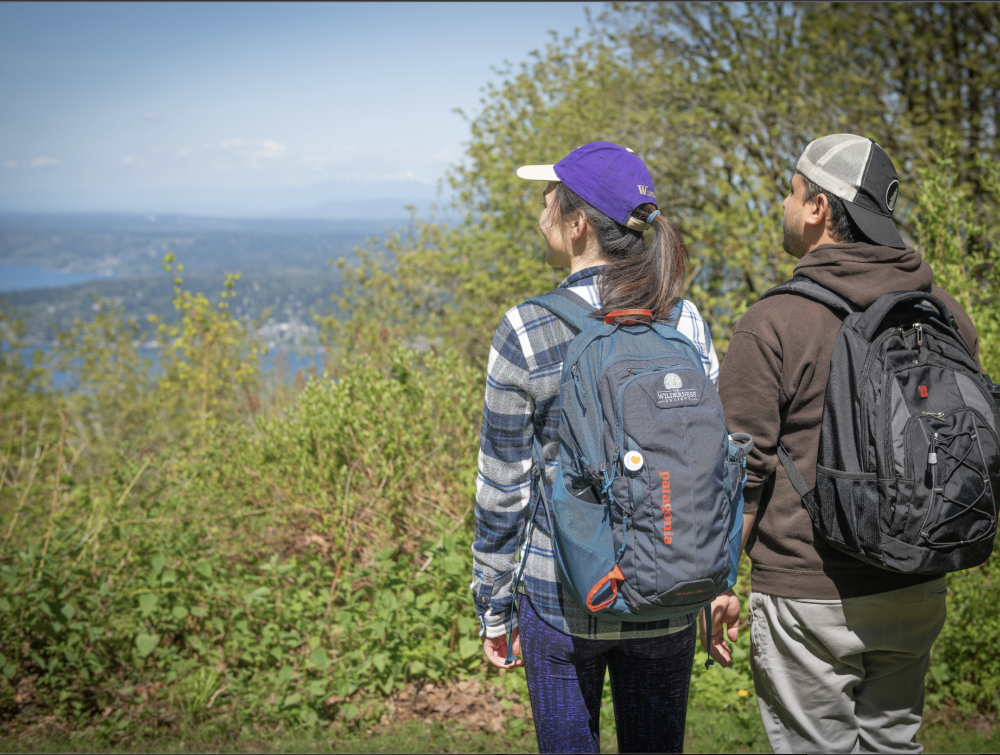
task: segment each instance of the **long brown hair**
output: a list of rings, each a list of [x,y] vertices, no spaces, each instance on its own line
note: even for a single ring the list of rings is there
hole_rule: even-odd
[[[666,320],[676,305],[683,286],[688,252],[680,234],[662,213],[653,218],[653,242],[647,243],[642,232],[618,223],[596,209],[560,182],[555,186],[555,199],[562,219],[568,219],[582,211],[595,230],[599,247],[608,262],[598,277],[598,288],[603,309],[594,315],[601,317],[615,310],[635,308],[651,310],[654,320]],[[647,202],[632,212],[633,217],[645,223],[657,206]]]

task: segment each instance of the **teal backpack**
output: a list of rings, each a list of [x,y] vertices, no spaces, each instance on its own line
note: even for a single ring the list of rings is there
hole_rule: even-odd
[[[668,322],[652,322],[649,310],[623,310],[595,320],[593,307],[564,287],[531,301],[560,317],[576,333],[562,366],[560,393],[559,460],[552,491],[545,489],[543,474],[545,460],[537,435],[534,442],[532,505],[520,550],[522,557],[513,588],[516,611],[517,591],[539,504],[551,537],[558,576],[564,591],[589,612],[621,621],[652,622],[705,610],[711,635],[710,601],[734,585],[741,543],[745,460],[753,445],[749,434],[728,435],[718,390],[704,372],[700,355],[692,343]],[[512,642],[508,641],[508,662],[513,661]]]

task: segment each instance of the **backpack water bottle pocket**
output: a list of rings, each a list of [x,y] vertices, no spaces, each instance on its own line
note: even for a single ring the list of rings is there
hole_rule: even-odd
[[[849,473],[817,465],[816,499],[819,503],[818,522],[822,534],[833,543],[850,551],[861,553],[868,549],[879,549],[879,482],[875,473]]]
[[[618,598],[619,580],[615,578],[616,563],[608,507],[598,501],[592,487],[585,483],[574,487],[576,495],[565,486],[562,474],[556,474],[553,487],[552,502],[554,552],[562,586],[579,605],[598,610],[597,606],[614,605]]]
[[[727,589],[735,586],[738,576],[738,565],[741,552],[743,528],[745,470],[746,456],[753,447],[752,437],[747,434],[737,433],[735,438],[730,434],[726,464],[727,492],[730,501],[731,519],[728,547],[730,572],[727,581]]]

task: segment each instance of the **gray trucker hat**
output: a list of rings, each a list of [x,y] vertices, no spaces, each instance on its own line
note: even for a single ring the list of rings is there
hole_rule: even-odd
[[[898,175],[890,159],[881,147],[871,139],[851,134],[833,134],[817,139],[808,145],[797,163],[796,169],[814,183],[843,200],[846,210],[856,225],[868,240],[876,244],[902,249],[905,245],[892,219],[892,214],[897,202],[899,187]]]

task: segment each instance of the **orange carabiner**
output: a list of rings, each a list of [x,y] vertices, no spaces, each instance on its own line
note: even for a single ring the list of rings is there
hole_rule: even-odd
[[[586,607],[591,611],[595,612],[603,609],[610,605],[616,600],[618,592],[618,586],[617,582],[624,581],[624,576],[617,563],[613,569],[594,585],[588,594],[586,601]],[[612,590],[612,596],[605,601],[597,605],[593,605],[593,599],[603,586],[610,581]]]

